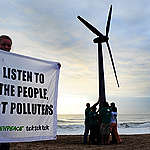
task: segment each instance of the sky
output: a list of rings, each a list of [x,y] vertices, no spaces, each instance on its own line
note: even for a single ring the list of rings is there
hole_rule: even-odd
[[[150,53],[150,18],[150,0],[144,0],[140,1],[134,0],[100,0],[102,1],[96,0],[91,1],[87,0],[44,0],[6,0],[1,2],[0,17],[0,34],[7,34],[12,38],[13,42],[12,52],[41,59],[60,62],[62,66],[60,71],[58,100],[58,114],[69,113],[84,113],[85,105],[88,101],[93,105],[98,99],[98,85],[97,44],[92,43],[96,35],[89,31],[77,18],[77,16],[81,16],[89,22],[105,35],[105,30],[109,7],[111,3],[113,8],[111,24],[109,36],[109,41],[112,51],[120,86],[119,88],[117,87],[112,67],[107,48],[104,42],[103,47],[104,67],[105,79],[106,97],[108,102],[115,101],[121,113],[150,113],[149,107],[150,105]]]

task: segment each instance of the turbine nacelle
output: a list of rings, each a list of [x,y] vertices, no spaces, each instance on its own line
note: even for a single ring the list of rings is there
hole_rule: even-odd
[[[101,43],[108,42],[109,38],[106,36],[100,36],[102,37],[98,37],[93,40],[94,43]]]

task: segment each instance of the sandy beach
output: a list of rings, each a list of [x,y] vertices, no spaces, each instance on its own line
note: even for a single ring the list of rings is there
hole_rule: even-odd
[[[56,141],[44,141],[36,142],[18,143],[11,143],[11,150],[84,150],[103,150],[101,149],[110,150],[149,150],[150,148],[150,134],[143,134],[141,135],[122,135],[121,138],[124,141],[120,144],[106,145],[86,145],[82,144],[82,142],[83,136],[79,135],[58,135]]]

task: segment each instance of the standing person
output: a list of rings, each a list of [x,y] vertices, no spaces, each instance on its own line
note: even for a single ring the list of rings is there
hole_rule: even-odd
[[[87,144],[87,140],[89,132],[90,127],[89,126],[89,119],[90,107],[90,103],[88,103],[86,104],[85,115],[85,125],[84,138],[84,144]]]
[[[110,125],[111,115],[111,111],[108,103],[106,102],[104,102],[102,107],[99,112],[99,113],[101,117],[100,133],[101,141],[100,139],[101,144],[110,144],[109,138],[110,136]]]
[[[89,115],[89,121],[90,133],[89,140],[90,144],[98,144],[98,116],[96,110],[97,109],[95,105],[94,107],[92,107],[90,112]]]
[[[89,123],[90,119],[90,113],[93,107],[96,107],[99,103],[99,99],[97,103],[96,103],[91,107],[90,108],[90,103],[88,103],[86,104],[85,115],[85,126],[84,137],[83,141],[84,139],[83,143],[86,144],[87,144],[88,139],[87,141],[88,137],[88,136],[90,129],[90,121]]]
[[[110,127],[112,138],[112,142],[113,144],[117,144],[121,143],[121,140],[119,134],[118,136],[117,125],[117,106],[116,108],[115,103],[111,103],[111,123]]]
[[[1,35],[0,38],[0,49],[5,51],[10,52],[12,44],[12,41],[10,37],[6,35]],[[0,143],[0,150],[9,150],[10,148],[10,144],[8,143]]]

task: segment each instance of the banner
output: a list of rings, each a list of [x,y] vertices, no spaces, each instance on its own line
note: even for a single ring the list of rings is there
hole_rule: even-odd
[[[29,57],[7,52],[0,50],[0,143],[11,142],[24,142],[31,141],[48,140],[52,140],[56,139],[57,117],[57,104],[58,84],[60,65],[59,63],[55,62],[46,61]]]

